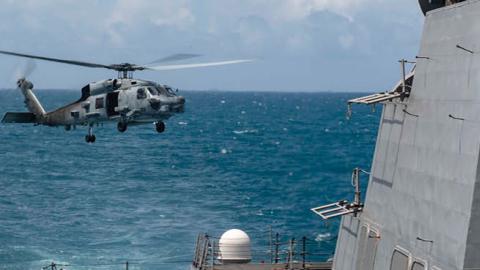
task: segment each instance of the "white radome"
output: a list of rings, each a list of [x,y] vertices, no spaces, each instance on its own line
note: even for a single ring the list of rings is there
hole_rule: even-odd
[[[236,229],[231,229],[224,233],[221,237],[219,241],[219,249],[220,253],[218,258],[222,263],[227,264],[232,264],[239,263],[237,264],[248,263],[251,261],[251,248],[250,239],[248,235],[244,231]]]

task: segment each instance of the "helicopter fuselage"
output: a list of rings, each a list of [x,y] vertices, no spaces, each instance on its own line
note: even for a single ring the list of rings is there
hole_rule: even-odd
[[[105,80],[89,84],[82,88],[82,95],[79,100],[50,112],[46,112],[34,93],[32,83],[24,79],[19,79],[17,84],[25,98],[25,104],[29,112],[7,112],[1,122],[6,123],[33,123],[37,125],[58,126],[64,126],[67,131],[78,126],[88,126],[88,134],[85,138],[87,142],[94,142],[93,127],[97,124],[109,121],[117,121],[117,130],[124,133],[129,125],[134,125],[154,123],[157,132],[162,133],[165,129],[164,121],[176,113],[184,113],[185,98],[176,94],[171,87],[143,80],[124,78]]]
[[[166,120],[176,113],[182,113],[184,109],[185,98],[177,95],[170,87],[152,82],[148,81],[133,79],[111,79],[89,84],[82,89],[82,97],[76,102],[50,112],[39,118],[39,124],[54,126],[64,126],[68,129],[73,126],[80,125],[91,125],[102,122],[111,121],[121,122],[124,124],[134,124],[151,123]]]

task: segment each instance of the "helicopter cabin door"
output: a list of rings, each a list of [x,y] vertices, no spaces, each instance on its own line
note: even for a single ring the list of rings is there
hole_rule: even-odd
[[[118,97],[119,93],[118,91],[116,92],[111,92],[107,94],[106,99],[106,108],[107,116],[109,117],[117,115],[119,115],[119,113],[115,111],[115,108],[118,107]]]

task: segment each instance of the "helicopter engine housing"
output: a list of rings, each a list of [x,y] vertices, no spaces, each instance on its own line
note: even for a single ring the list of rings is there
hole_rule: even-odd
[[[90,83],[89,86],[90,91],[90,95],[95,95],[107,93],[116,90],[120,87],[121,83],[116,79],[109,79],[107,80],[103,80],[98,82]]]

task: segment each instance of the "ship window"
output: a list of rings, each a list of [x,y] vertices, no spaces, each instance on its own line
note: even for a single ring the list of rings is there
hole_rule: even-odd
[[[144,88],[139,88],[137,91],[137,99],[145,99],[146,97],[146,93]]]
[[[405,254],[405,253],[398,250],[395,250],[392,257],[390,270],[408,270],[409,262],[409,256]]]
[[[425,270],[425,265],[423,263],[419,262],[418,263],[417,261],[413,263],[411,270]]]
[[[103,97],[101,98],[97,98],[95,104],[95,108],[98,109],[104,108],[104,99]]]

